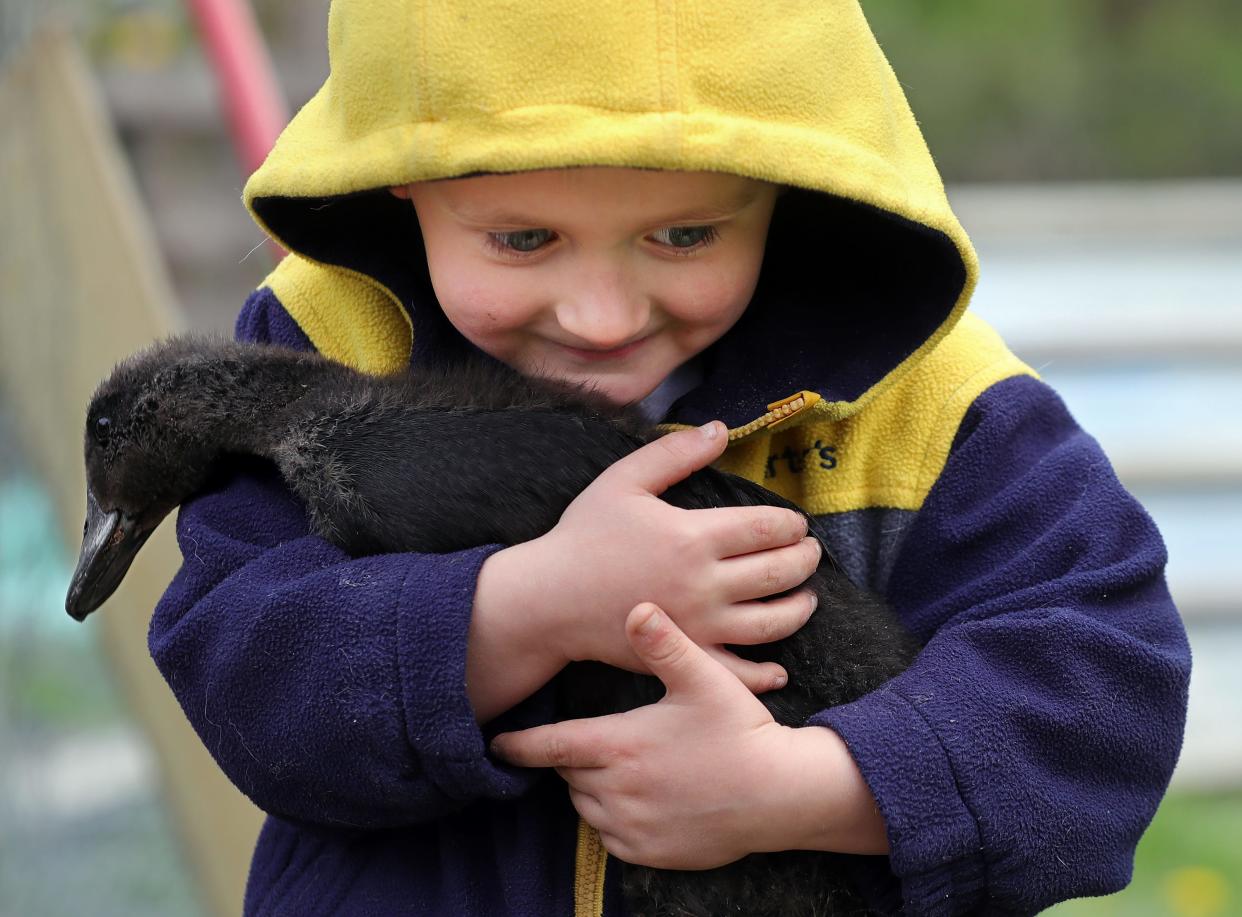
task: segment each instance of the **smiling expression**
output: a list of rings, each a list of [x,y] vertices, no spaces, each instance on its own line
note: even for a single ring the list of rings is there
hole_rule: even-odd
[[[540,375],[591,386],[615,404],[634,402],[651,393],[670,372],[720,338],[745,311],[756,285],[777,190],[775,185],[727,174],[593,167],[492,175],[419,183],[392,189],[395,195],[412,200],[421,226],[432,285],[447,319],[475,346],[527,375]]]

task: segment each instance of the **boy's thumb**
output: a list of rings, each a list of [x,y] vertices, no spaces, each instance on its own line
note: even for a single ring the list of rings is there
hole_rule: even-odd
[[[720,421],[714,421],[697,428],[669,433],[635,451],[610,467],[605,473],[623,480],[628,484],[657,495],[694,472],[705,467],[721,455],[727,443],[727,429]]]
[[[663,682],[669,693],[677,691],[714,690],[718,672],[730,673],[693,641],[657,606],[649,602],[639,604],[629,614],[626,621],[626,633],[635,652],[653,674]]]

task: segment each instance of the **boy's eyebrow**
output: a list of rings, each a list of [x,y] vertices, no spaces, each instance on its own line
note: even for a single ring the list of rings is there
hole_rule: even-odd
[[[649,225],[665,225],[722,219],[733,216],[754,202],[758,196],[758,188],[747,187],[727,201],[692,208],[645,220]],[[519,225],[542,226],[544,221],[532,220],[531,215],[503,210],[491,210],[484,206],[476,208],[467,203],[455,206],[446,202],[448,209],[460,219],[473,223],[495,225]]]
[[[744,209],[756,200],[758,195],[756,191],[748,189],[731,200],[720,204],[692,208],[660,218],[657,222],[667,224],[679,223],[697,220],[714,220],[732,216]]]

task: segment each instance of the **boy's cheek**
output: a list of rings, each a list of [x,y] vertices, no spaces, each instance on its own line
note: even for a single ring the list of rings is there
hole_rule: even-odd
[[[662,304],[667,312],[676,318],[693,325],[725,326],[725,330],[735,322],[747,308],[755,287],[754,279],[747,276],[739,276],[717,271],[687,281],[675,295],[667,297]]]
[[[453,326],[464,336],[473,343],[490,351],[486,344],[488,338],[501,333],[505,330],[501,317],[495,308],[488,308],[481,305],[465,307],[442,300],[441,304],[443,312]]]
[[[437,297],[446,316],[457,329],[468,336],[472,334],[482,335],[498,333],[518,329],[533,319],[535,311],[513,297],[512,292],[503,300],[489,288],[470,285],[458,289],[436,290]]]
[[[492,330],[520,323],[530,310],[524,304],[525,297],[519,277],[507,284],[494,283],[488,266],[470,258],[430,258],[429,271],[433,289],[442,309],[453,324],[464,334],[467,328],[480,331]]]

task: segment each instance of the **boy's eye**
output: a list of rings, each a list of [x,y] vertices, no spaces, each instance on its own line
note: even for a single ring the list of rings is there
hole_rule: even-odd
[[[503,252],[514,252],[527,253],[535,251],[550,241],[553,235],[551,231],[544,229],[530,229],[517,231],[487,234],[490,245]]]
[[[659,230],[652,234],[652,238],[664,245],[674,248],[687,249],[710,244],[716,239],[716,229],[712,226],[690,226],[688,227],[670,227]]]

